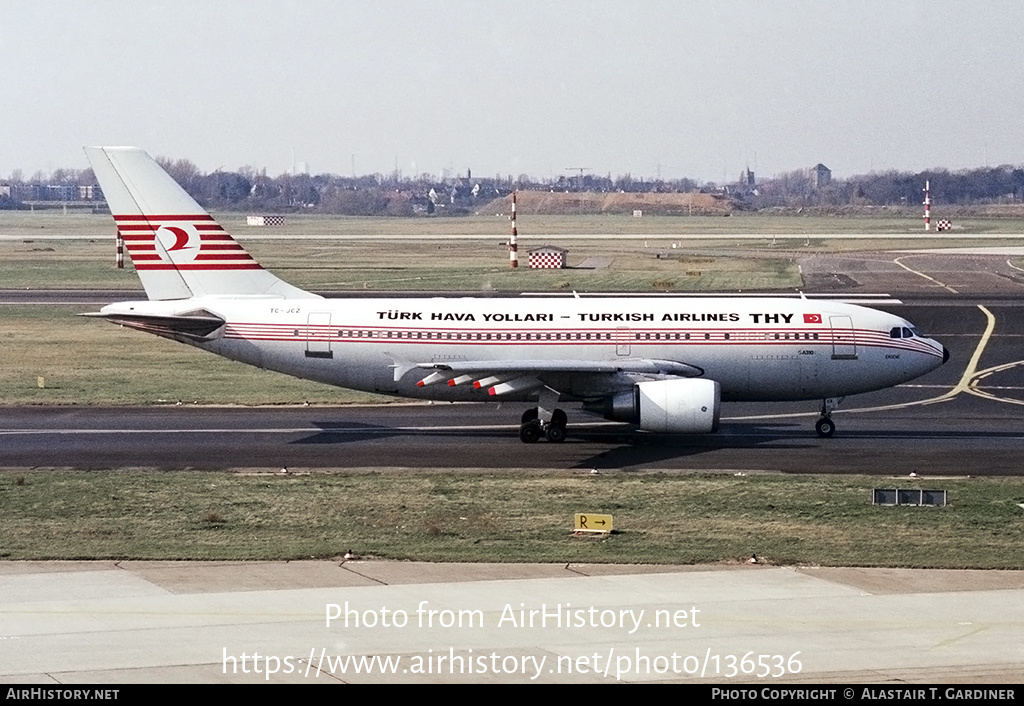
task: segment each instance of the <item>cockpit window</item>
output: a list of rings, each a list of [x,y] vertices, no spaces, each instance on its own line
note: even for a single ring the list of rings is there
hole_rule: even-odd
[[[916,328],[910,327],[895,327],[890,330],[890,338],[896,339],[901,338],[906,338],[921,337],[920,333]]]

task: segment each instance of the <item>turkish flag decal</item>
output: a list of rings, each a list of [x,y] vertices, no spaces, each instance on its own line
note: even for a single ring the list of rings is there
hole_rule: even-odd
[[[806,314],[806,312],[803,316],[804,324],[819,324],[823,323],[822,316],[819,314]]]

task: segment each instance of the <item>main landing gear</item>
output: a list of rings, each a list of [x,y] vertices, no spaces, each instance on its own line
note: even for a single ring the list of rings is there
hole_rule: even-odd
[[[564,441],[566,437],[567,414],[561,409],[553,410],[549,421],[545,423],[540,417],[538,408],[532,408],[523,413],[519,434],[521,441],[525,443],[536,443],[543,435],[549,442],[559,443]]]
[[[553,408],[558,401],[560,396],[559,392],[545,385],[539,392],[538,401],[538,407],[528,409],[522,416],[519,435],[522,442],[527,443],[536,443],[543,435],[549,442],[560,443],[566,439],[567,414],[562,410]]]
[[[836,428],[831,416],[833,412],[844,398],[827,398],[823,400],[821,410],[821,416],[815,424],[816,431],[819,437],[826,438],[833,436]]]

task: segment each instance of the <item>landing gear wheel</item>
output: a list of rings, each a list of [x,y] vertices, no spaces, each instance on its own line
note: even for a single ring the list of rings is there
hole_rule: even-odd
[[[563,442],[566,438],[566,429],[565,425],[552,423],[547,428],[545,432],[546,439],[550,442],[557,443]]]
[[[564,410],[559,409],[555,409],[552,414],[552,417],[550,423],[553,425],[559,425],[565,427],[567,423],[567,416]]]
[[[530,408],[523,412],[521,419],[521,423],[525,425],[533,421],[538,419],[538,410],[535,406],[535,408]]]
[[[835,431],[835,425],[830,417],[822,417],[817,422],[815,426],[818,435],[823,438],[827,438],[832,437]]]
[[[540,425],[535,420],[521,425],[519,432],[520,440],[524,443],[534,443],[538,441],[542,432]]]

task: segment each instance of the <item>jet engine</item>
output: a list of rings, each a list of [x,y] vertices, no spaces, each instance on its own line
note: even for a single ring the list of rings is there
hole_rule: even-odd
[[[641,429],[654,432],[669,433],[710,433],[718,430],[721,394],[719,382],[706,379],[671,379],[636,383],[631,390],[617,393],[606,399],[602,410],[606,418],[638,424]]]

